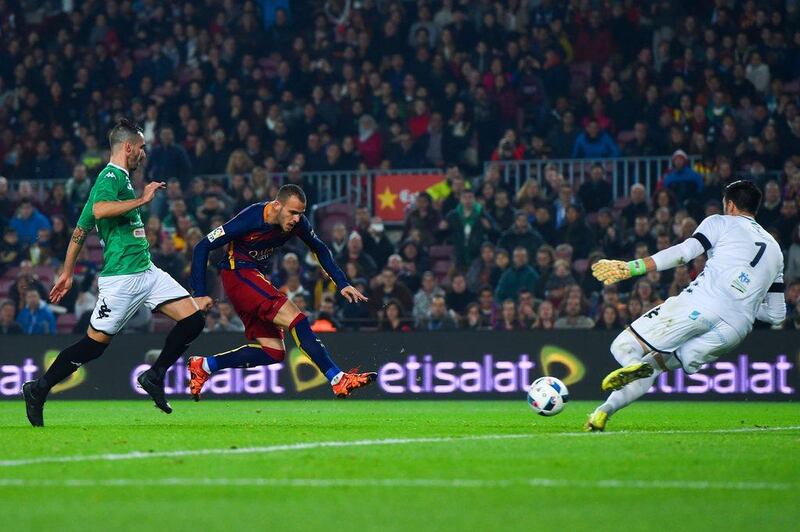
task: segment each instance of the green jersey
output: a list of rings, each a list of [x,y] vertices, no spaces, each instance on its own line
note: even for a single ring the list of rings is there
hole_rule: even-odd
[[[79,218],[77,225],[88,232],[96,226],[100,237],[104,244],[104,266],[99,276],[110,276],[139,273],[148,269],[151,264],[148,242],[145,235],[144,225],[138,208],[116,217],[97,220],[92,213],[95,202],[132,200],[136,198],[127,170],[110,163],[100,172],[93,186]]]

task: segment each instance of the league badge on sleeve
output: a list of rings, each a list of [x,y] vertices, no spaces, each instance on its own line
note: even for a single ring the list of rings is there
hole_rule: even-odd
[[[225,235],[225,231],[223,227],[224,226],[219,226],[210,232],[207,236],[208,241],[213,243],[216,239],[220,238]]]

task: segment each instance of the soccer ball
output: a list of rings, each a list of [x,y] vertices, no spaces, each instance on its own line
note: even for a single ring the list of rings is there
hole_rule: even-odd
[[[554,388],[559,394],[562,398],[564,403],[568,402],[570,398],[569,392],[565,384],[560,380],[554,377],[548,376],[537,378],[531,386],[542,385],[548,385]]]
[[[556,415],[562,411],[564,406],[563,400],[560,395],[553,387],[546,385],[532,385],[529,390],[527,400],[532,409],[540,415],[545,416],[552,416]]]
[[[569,395],[566,386],[558,379],[551,377],[543,377],[534,381],[529,390],[527,398],[529,404],[534,411],[543,416],[554,416],[558,414],[563,410],[565,402],[569,400]]]

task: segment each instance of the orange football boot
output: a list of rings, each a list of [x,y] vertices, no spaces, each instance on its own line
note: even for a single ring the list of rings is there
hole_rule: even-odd
[[[190,391],[195,401],[199,401],[202,388],[204,384],[209,378],[211,374],[203,369],[203,357],[193,356],[195,357],[190,357],[187,366],[191,376],[190,385]]]
[[[372,382],[377,378],[377,373],[374,372],[358,373],[358,368],[355,368],[346,373],[344,373],[338,383],[334,385],[332,385],[333,391],[337,398],[347,398],[353,390],[366,386]]]

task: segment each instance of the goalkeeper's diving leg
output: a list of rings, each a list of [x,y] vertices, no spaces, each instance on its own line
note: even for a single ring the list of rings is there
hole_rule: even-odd
[[[615,338],[611,345],[611,353],[622,367],[609,374],[603,381],[603,390],[614,390],[605,402],[596,409],[590,416],[584,427],[586,431],[603,431],[609,417],[619,410],[630,404],[645,394],[653,384],[655,380],[663,371],[680,368],[680,363],[673,354],[652,351],[646,354],[649,349],[630,329],[626,329]]]

